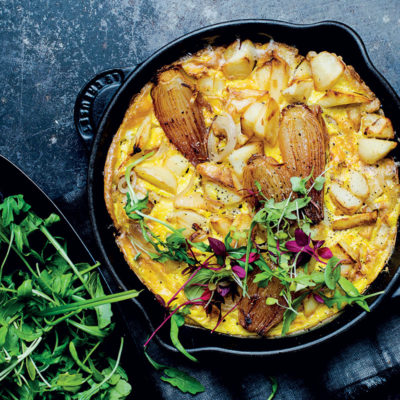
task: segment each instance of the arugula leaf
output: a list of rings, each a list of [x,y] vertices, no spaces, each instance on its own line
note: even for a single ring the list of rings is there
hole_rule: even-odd
[[[98,325],[101,330],[111,324],[111,319],[113,314],[111,308],[111,303],[106,303],[96,307],[95,306],[95,310],[97,315]],[[88,283],[87,281],[88,290],[92,298],[99,298],[105,296],[104,290],[101,284],[99,275],[97,273],[93,273],[89,275]]]
[[[166,376],[161,376],[162,380],[176,387],[184,393],[190,393],[194,395],[205,391],[204,387],[196,378],[192,377],[186,373],[175,368],[169,367],[165,365],[157,363],[155,360],[153,360],[145,350],[144,353],[147,359],[152,366],[157,370],[163,371]]]
[[[306,296],[308,294],[304,293],[295,299],[292,303],[292,308],[287,309],[284,314],[283,318],[282,335],[284,336],[288,333],[291,323],[293,322],[297,315],[296,311]]]
[[[0,205],[0,255],[4,257],[0,264],[0,356],[1,372],[0,399],[32,399],[37,397],[44,400],[51,400],[55,398],[88,399],[98,392],[98,399],[125,399],[130,393],[130,385],[126,381],[126,375],[118,364],[122,346],[122,340],[119,355],[112,368],[101,369],[109,375],[102,375],[97,368],[102,368],[106,359],[105,354],[96,350],[106,335],[112,331],[110,302],[126,299],[138,293],[123,293],[105,296],[97,272],[91,272],[99,265],[74,264],[67,254],[66,241],[51,234],[48,227],[60,220],[54,213],[44,220],[36,215],[24,200],[22,195],[7,197]],[[9,257],[13,253],[18,257]],[[57,319],[52,315],[61,315]]]
[[[133,201],[129,192],[127,192],[127,199],[126,204],[124,208],[127,215],[130,219],[137,220],[143,220],[142,216],[136,213],[138,211],[142,211],[148,208],[148,195],[146,195],[144,199],[139,200],[136,202]]]
[[[161,380],[168,383],[177,388],[184,393],[189,393],[193,395],[206,391],[205,390],[204,386],[195,378],[191,376],[186,373],[175,368],[164,368],[164,374],[168,376],[162,376]]]
[[[341,275],[340,273],[341,271],[340,259],[334,256],[333,257],[329,259],[325,268],[324,272],[324,276],[326,285],[329,289],[333,290],[335,289]]]
[[[177,312],[171,316],[171,321],[170,336],[172,343],[175,347],[175,348],[192,361],[197,362],[197,358],[187,352],[187,351],[180,342],[178,336],[180,326],[181,327],[184,325],[185,321],[184,315],[190,313],[190,308],[180,309],[180,312]]]
[[[109,400],[119,400],[127,398],[127,396],[131,393],[132,387],[126,380],[122,379],[120,379],[116,385],[109,390]]]

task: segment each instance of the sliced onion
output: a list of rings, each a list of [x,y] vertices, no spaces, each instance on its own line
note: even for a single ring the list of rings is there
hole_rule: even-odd
[[[122,194],[126,194],[128,192],[128,188],[125,176],[124,176],[122,177],[121,177],[118,183],[118,189]],[[130,178],[132,187],[133,187],[136,185],[137,177],[134,171],[132,170],[130,174]]]
[[[208,139],[208,149],[209,157],[210,161],[218,162],[224,160],[234,149],[236,145],[238,137],[240,133],[240,124],[236,125],[232,118],[229,114],[225,113],[225,114],[217,116],[213,123]],[[227,142],[224,148],[221,152],[217,149],[217,145],[215,136],[213,130],[222,131],[225,135],[227,139]]]
[[[164,160],[165,156],[169,149],[169,145],[166,140],[163,140],[161,144],[156,153],[152,158],[157,159]]]
[[[186,237],[190,236],[194,231],[193,226],[196,225],[203,229],[207,227],[207,219],[203,216],[193,211],[185,210],[186,211],[180,210],[174,212],[172,219],[178,226],[186,228],[183,234]]]

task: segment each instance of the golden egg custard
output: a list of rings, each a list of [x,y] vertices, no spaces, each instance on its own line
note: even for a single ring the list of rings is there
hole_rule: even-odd
[[[260,335],[270,337],[309,329],[334,316],[346,304],[368,308],[364,292],[382,270],[393,250],[400,208],[398,175],[395,162],[389,154],[396,146],[392,124],[385,116],[379,100],[355,71],[338,55],[324,51],[301,56],[296,48],[272,41],[262,44],[238,40],[226,47],[210,47],[181,59],[163,69],[133,97],[123,121],[110,146],[105,167],[105,199],[108,211],[118,232],[116,241],[130,267],[145,285],[170,312],[183,314],[187,323],[232,335]]]

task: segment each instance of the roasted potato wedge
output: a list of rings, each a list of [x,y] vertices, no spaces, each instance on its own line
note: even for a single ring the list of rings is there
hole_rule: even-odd
[[[286,89],[282,91],[283,96],[286,98],[289,103],[301,102],[306,103],[314,88],[314,83],[312,79],[306,79],[304,80],[296,80],[291,83]]]
[[[362,202],[359,198],[355,196],[350,192],[336,183],[334,183],[329,186],[329,192],[336,205],[344,212],[349,215],[353,214],[362,206]]]
[[[369,188],[368,183],[365,177],[361,172],[355,171],[350,171],[349,176],[349,188],[352,193],[353,194],[359,198],[364,199],[368,197],[369,193]]]
[[[196,168],[197,172],[202,176],[216,183],[220,184],[229,188],[235,188],[234,182],[232,176],[232,170],[219,164],[212,162],[208,162],[206,163],[198,164]]]
[[[250,137],[254,134],[258,138],[264,140],[273,146],[276,143],[279,126],[279,119],[280,113],[279,106],[273,98],[270,98],[263,102],[257,102],[252,104],[245,112],[241,120],[241,125],[245,134]]]
[[[312,73],[314,79],[315,85],[317,90],[322,91],[329,89],[333,86],[345,69],[344,63],[335,55],[328,52],[324,51],[312,57],[310,61]]]
[[[373,164],[385,157],[392,150],[397,146],[397,142],[371,138],[361,138],[358,142],[358,149],[359,155],[361,160],[368,164]]]
[[[383,139],[394,139],[394,132],[393,127],[391,121],[387,118],[378,114],[366,114],[362,119],[361,123],[364,129],[364,134],[368,137]]]
[[[378,217],[378,213],[376,210],[371,212],[365,213],[361,213],[350,216],[337,219],[332,222],[332,230],[343,230],[352,228],[360,226],[372,224],[376,222]]]
[[[238,40],[228,47],[224,53],[224,62],[222,68],[223,73],[227,78],[231,80],[238,79],[245,79],[252,71],[254,67],[256,60],[256,54],[255,49],[253,44],[250,40],[246,40],[242,42]]]
[[[325,95],[318,99],[317,104],[321,106],[326,108],[346,105],[353,104],[363,103],[367,103],[371,100],[369,98],[363,95],[355,93],[346,93],[334,90],[328,90]]]
[[[309,78],[312,78],[312,72],[310,63],[307,59],[303,59],[301,63],[296,67],[293,78],[295,79],[293,80],[305,80]]]
[[[138,165],[135,169],[137,176],[155,186],[170,193],[175,194],[177,189],[177,181],[175,175],[171,173],[168,169],[152,164],[148,164],[144,163]]]
[[[254,155],[263,155],[263,142],[253,142],[233,151],[228,158],[236,174],[240,177],[242,177],[244,168],[250,158]]]

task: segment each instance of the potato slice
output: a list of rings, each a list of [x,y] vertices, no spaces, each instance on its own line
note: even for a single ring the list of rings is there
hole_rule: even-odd
[[[221,203],[226,206],[230,206],[238,203],[242,200],[242,196],[232,190],[211,181],[207,180],[203,184],[203,189],[206,196],[213,201],[217,201]]]
[[[178,225],[179,227],[186,228],[183,233],[185,237],[190,236],[195,231],[199,229],[207,230],[207,219],[203,216],[193,211],[189,210],[180,210],[173,213],[172,217],[168,218],[170,221]]]
[[[323,107],[327,108],[352,104],[366,103],[370,101],[369,97],[355,93],[346,93],[333,90],[328,90],[316,103]]]
[[[358,149],[359,155],[362,161],[369,164],[373,164],[385,157],[387,154],[397,146],[397,142],[371,138],[361,138],[358,142]]]
[[[161,189],[171,193],[175,195],[177,188],[177,182],[175,176],[166,168],[150,164],[143,163],[139,165],[134,169],[138,177]]]
[[[358,132],[360,128],[361,122],[361,108],[360,106],[356,104],[357,105],[350,105],[346,107],[346,111],[349,119],[350,120],[353,127],[354,131]]]
[[[256,68],[254,72],[254,77],[258,87],[263,90],[268,90],[269,88],[271,73],[271,64],[266,62],[263,66],[259,67]]]
[[[232,170],[226,166],[212,162],[205,162],[207,163],[198,164],[196,168],[197,172],[201,175],[219,184],[221,184],[227,187],[234,188],[234,182],[232,178]]]
[[[263,142],[254,142],[233,151],[229,156],[228,159],[232,166],[236,174],[240,177],[242,177],[244,168],[251,156],[258,154],[263,154]]]
[[[314,88],[314,83],[312,79],[308,79],[304,80],[296,80],[292,82],[290,86],[286,89],[282,91],[283,96],[286,98],[289,103],[301,102],[306,103]]]
[[[347,190],[343,188],[336,183],[334,183],[329,187],[330,191],[330,194],[333,200],[338,207],[348,214],[353,214],[362,206],[362,201]]]
[[[176,175],[179,176],[183,176],[184,174],[188,169],[190,165],[188,161],[183,155],[179,154],[176,154],[171,156],[166,160],[165,165],[168,169]]]
[[[212,227],[216,232],[224,237],[229,233],[233,221],[232,218],[231,218],[224,216],[220,216],[216,217],[211,217],[210,222]]]
[[[352,193],[356,196],[362,199],[364,199],[368,197],[369,193],[369,187],[366,179],[364,175],[361,173],[357,171],[350,171],[349,180],[349,188]]]
[[[224,53],[224,57],[225,61],[222,67],[222,71],[226,77],[231,80],[238,79],[245,79],[252,71],[254,67],[256,60],[256,53],[255,48],[253,44],[250,40],[245,40],[243,43],[237,40],[226,49]]]
[[[255,102],[247,108],[241,119],[241,125],[243,133],[249,137],[252,137],[254,134],[254,127],[256,123],[262,116],[266,109],[265,105],[261,102]]]
[[[289,68],[286,62],[279,58],[275,57],[268,62],[271,64],[271,72],[269,84],[269,88],[268,89],[271,97],[279,103],[281,99],[282,93],[281,95],[282,90],[286,89],[288,85],[289,75]]]
[[[311,59],[310,63],[313,76],[315,84],[317,90],[322,91],[329,89],[333,86],[343,72],[345,68],[344,63],[335,55],[329,52],[323,51]]]
[[[297,67],[295,71],[293,76],[294,80],[302,80],[307,79],[312,77],[311,65],[307,59],[304,59]]]
[[[215,75],[211,76],[207,75],[198,80],[197,82],[197,86],[200,91],[206,95],[221,95],[225,87],[224,79]]]
[[[368,137],[384,139],[394,139],[394,132],[391,120],[383,116],[376,114],[366,114],[362,119],[362,125],[364,129],[364,132]]]
[[[246,135],[251,137],[254,133],[259,138],[267,141],[269,144],[274,145],[277,139],[279,126],[279,121],[280,111],[279,106],[273,98],[271,98],[266,101],[253,103],[245,112],[241,120],[241,125],[243,130]]]
[[[179,196],[179,195],[175,197],[174,204],[175,208],[190,209],[202,209],[206,210],[207,209],[207,205],[203,195],[200,193],[192,193],[192,194],[185,196]]]
[[[372,224],[376,222],[378,215],[376,210],[372,212],[356,214],[351,216],[338,219],[334,220],[332,224],[332,230],[342,230],[349,229],[355,227]]]

